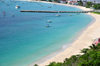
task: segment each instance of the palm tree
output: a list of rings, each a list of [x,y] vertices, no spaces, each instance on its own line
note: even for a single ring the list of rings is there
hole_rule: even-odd
[[[93,44],[91,45],[93,46],[89,46],[91,49],[96,50],[97,48],[97,46]]]
[[[76,56],[76,57],[80,57],[82,55],[79,54],[77,55]]]
[[[82,53],[86,54],[89,49],[87,48],[83,48],[85,49],[81,50],[81,54]]]
[[[69,58],[65,58],[64,62],[66,62],[68,59]]]

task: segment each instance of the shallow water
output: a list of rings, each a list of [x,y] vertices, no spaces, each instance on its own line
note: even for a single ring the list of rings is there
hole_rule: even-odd
[[[11,1],[7,0],[6,2],[0,1],[0,66],[27,66],[27,65],[32,63],[40,59],[45,56],[54,52],[58,50],[66,43],[68,43],[72,41],[77,34],[89,24],[92,20],[91,16],[84,14],[70,13],[66,13],[60,14],[61,16],[56,17],[56,13],[21,13],[20,10],[56,10],[61,11],[65,10],[70,11],[79,11],[80,9],[72,7],[63,6],[54,4],[41,3],[37,2],[27,2]],[[21,7],[18,9],[16,9],[15,6],[18,5]],[[49,20],[53,21],[50,23],[48,23],[48,19]],[[49,25],[51,27],[46,27]]]

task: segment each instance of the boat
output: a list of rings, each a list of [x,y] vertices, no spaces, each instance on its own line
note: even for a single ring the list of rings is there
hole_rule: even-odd
[[[56,16],[62,16],[59,14],[59,10],[57,15],[56,13]]]
[[[52,21],[50,20],[48,20],[48,23],[52,23]]]
[[[51,27],[49,24],[45,27],[47,28]]]
[[[16,8],[17,9],[21,7],[17,5],[16,5],[15,9]]]
[[[60,14],[56,14],[56,16],[62,16]]]

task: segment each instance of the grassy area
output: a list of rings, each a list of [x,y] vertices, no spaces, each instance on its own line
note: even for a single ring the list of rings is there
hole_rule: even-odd
[[[100,14],[100,12],[91,12],[95,14]]]

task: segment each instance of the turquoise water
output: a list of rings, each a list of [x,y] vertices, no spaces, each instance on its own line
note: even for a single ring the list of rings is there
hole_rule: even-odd
[[[74,11],[81,10],[77,8],[64,6],[52,4],[41,3],[35,2],[27,2],[11,1],[7,0],[6,2],[4,1],[0,1],[0,66],[26,66],[36,61],[37,61],[45,56],[46,56],[58,50],[64,45],[67,43],[71,42],[79,32],[87,26],[92,20],[92,19],[89,15],[83,14],[64,13],[57,17],[56,14],[52,13],[21,13],[20,10],[55,10],[62,11],[60,10]],[[16,9],[15,6],[18,5],[21,7],[18,9]],[[51,20],[52,22],[52,23],[48,23],[48,20]],[[45,27],[49,24],[50,26],[49,28]],[[47,8],[50,7],[52,8]]]

